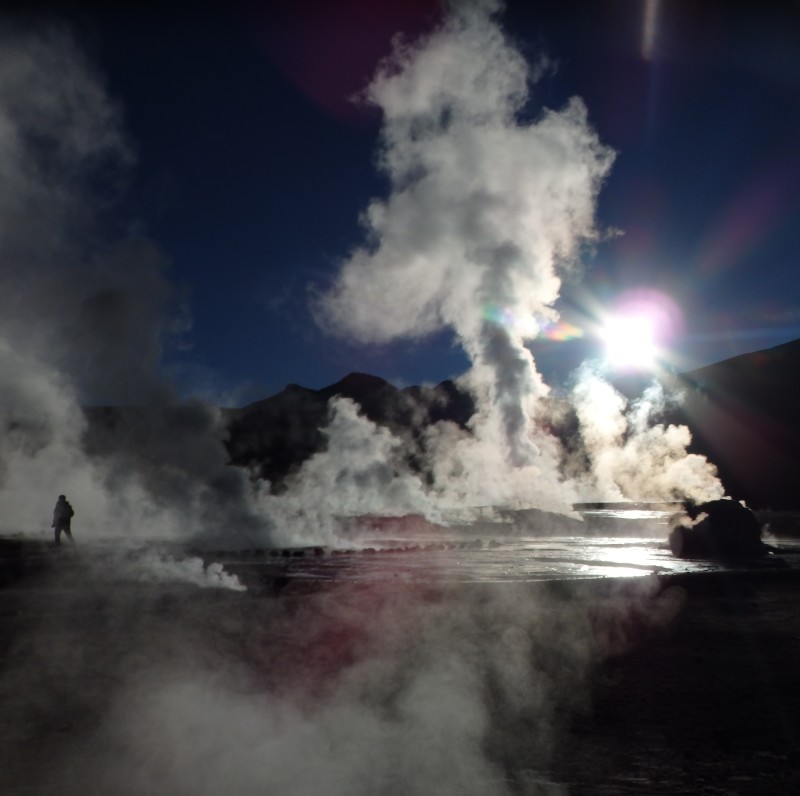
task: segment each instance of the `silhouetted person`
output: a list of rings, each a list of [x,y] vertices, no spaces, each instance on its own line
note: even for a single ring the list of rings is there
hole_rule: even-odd
[[[74,515],[74,510],[64,495],[59,495],[57,502],[54,509],[52,526],[54,529],[55,545],[60,545],[60,539],[62,530],[73,544],[74,542],[70,529],[71,523],[71,519]]]

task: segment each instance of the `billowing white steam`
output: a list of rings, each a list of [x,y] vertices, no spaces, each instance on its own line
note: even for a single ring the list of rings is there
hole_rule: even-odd
[[[589,460],[592,486],[596,491],[587,495],[598,500],[618,500],[632,497],[671,500],[684,495],[707,499],[722,497],[722,489],[705,457],[686,453],[691,435],[685,426],[665,425],[654,422],[653,417],[663,405],[663,396],[660,386],[654,384],[630,407],[622,396],[585,366],[573,391],[573,401],[580,423],[582,437]]]
[[[619,447],[622,433],[599,434],[590,414],[580,413],[597,466],[579,482],[566,483],[559,475],[558,445],[535,423],[540,399],[549,393],[524,342],[555,317],[562,273],[576,258],[583,243],[595,239],[594,213],[597,193],[614,157],[589,126],[585,106],[575,98],[561,111],[543,111],[533,123],[520,119],[529,99],[529,68],[493,18],[494,3],[457,3],[442,27],[413,46],[398,46],[369,87],[366,97],[384,112],[381,165],[392,186],[387,200],[373,200],[362,219],[368,240],[345,261],[332,289],[319,300],[319,318],[337,331],[364,342],[383,342],[400,336],[419,337],[442,327],[451,327],[473,363],[465,380],[481,407],[470,436],[437,447],[437,489],[444,499],[565,508],[588,488],[594,497],[672,497],[681,492],[700,497],[718,492],[712,468],[699,461],[692,462],[692,484],[674,479],[680,472],[657,473],[657,483],[641,475],[635,484],[607,461],[635,453],[657,466],[666,445],[672,458],[688,441],[685,432],[650,430],[625,452],[597,452],[597,444]]]
[[[427,429],[426,450],[433,451],[432,486],[402,466],[404,441],[364,420],[348,400],[332,403],[327,449],[307,461],[283,496],[259,494],[240,470],[226,466],[215,412],[198,404],[175,404],[157,370],[168,327],[169,287],[159,255],[147,243],[100,239],[96,219],[104,200],[89,190],[95,170],[129,162],[116,110],[68,37],[0,34],[0,516],[10,530],[46,529],[54,495],[66,491],[77,509],[80,532],[170,535],[198,530],[268,529],[280,543],[335,532],[329,518],[343,512],[404,511],[489,502],[563,508],[590,488],[614,496],[653,488],[699,494],[716,483],[704,461],[685,457],[686,432],[649,426],[646,401],[630,410],[605,384],[584,380],[574,396],[590,470],[565,471],[557,440],[537,428],[538,401],[548,393],[523,342],[540,322],[554,317],[560,270],[592,236],[594,199],[612,158],[588,126],[579,101],[528,125],[515,120],[527,98],[527,67],[482,5],[460,7],[444,26],[415,47],[400,48],[368,92],[386,111],[383,162],[394,192],[367,212],[370,244],[352,255],[320,309],[333,326],[367,342],[452,326],[474,363],[465,381],[480,403],[470,432],[445,423]],[[1,726],[0,767],[12,790],[42,793],[172,793],[493,794],[552,792],[522,778],[546,764],[562,726],[585,694],[598,656],[624,650],[629,632],[664,624],[675,609],[654,578],[590,607],[530,589],[427,590],[401,584],[322,591],[303,600],[252,600],[219,566],[152,553],[118,566],[120,576],[151,581],[153,587],[129,589],[90,576],[67,557],[53,569],[57,589],[9,590],[8,639],[0,665]],[[128,406],[125,448],[89,457],[82,452],[85,400]]]
[[[179,324],[163,255],[148,239],[109,233],[102,222],[133,160],[116,108],[72,39],[62,31],[15,33],[9,25],[0,38],[0,418],[0,496],[3,530],[47,530],[54,496],[65,492],[75,504],[81,531],[139,536],[212,533],[232,544],[330,541],[337,515],[418,511],[436,519],[441,508],[465,505],[533,506],[565,511],[580,498],[711,496],[720,489],[706,461],[686,456],[687,431],[626,421],[627,408],[615,397],[616,432],[603,431],[597,401],[611,389],[597,380],[584,381],[574,395],[589,470],[575,469],[543,421],[542,399],[549,393],[524,342],[554,317],[563,272],[596,235],[594,220],[596,197],[613,155],[595,136],[579,99],[527,122],[530,78],[527,62],[505,37],[488,2],[458,5],[438,30],[413,45],[399,45],[371,83],[366,96],[385,113],[380,163],[392,187],[387,199],[374,201],[363,216],[368,240],[344,262],[333,288],[317,302],[318,318],[333,329],[369,343],[451,327],[473,362],[462,382],[475,396],[479,408],[468,432],[444,422],[424,430],[425,480],[407,468],[407,442],[368,422],[347,401],[332,405],[327,450],[309,459],[282,496],[250,482],[247,472],[228,466],[216,409],[176,401],[159,367],[163,348]],[[87,426],[80,404],[152,407],[152,411],[124,410],[125,433],[90,457],[83,451]]]
[[[342,515],[393,514],[400,515],[413,511],[430,515],[436,512],[434,503],[424,490],[418,477],[400,465],[402,442],[387,429],[377,426],[360,414],[356,404],[347,398],[332,398],[329,404],[330,419],[324,431],[327,442],[325,449],[308,459],[290,483],[288,491],[282,495],[265,498],[264,503],[275,522],[273,537],[280,544],[291,545],[299,539],[310,542],[335,544]]]
[[[217,411],[197,404],[178,405],[160,371],[162,348],[178,326],[164,257],[148,239],[110,230],[106,222],[123,187],[132,158],[115,105],[68,32],[60,27],[39,30],[19,28],[4,18],[0,38],[0,390],[0,530],[49,533],[52,507],[59,492],[67,494],[75,507],[80,535],[183,536],[201,529],[230,534],[231,527],[248,534],[267,525],[257,514],[247,473],[228,467]],[[131,432],[116,448],[89,458],[83,450],[87,423],[80,405],[150,406],[126,419]]]
[[[246,587],[240,581],[238,577],[225,571],[223,565],[218,562],[212,562],[206,565],[201,558],[195,556],[187,557],[175,556],[149,547],[135,552],[127,551],[108,553],[95,562],[95,566],[113,570],[115,577],[124,580],[147,583],[186,584],[208,589],[229,589],[235,591],[245,591]]]

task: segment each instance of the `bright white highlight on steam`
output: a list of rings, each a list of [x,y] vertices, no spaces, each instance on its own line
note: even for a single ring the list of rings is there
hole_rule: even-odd
[[[658,353],[654,320],[643,314],[616,316],[607,321],[601,335],[605,345],[606,359],[613,367],[621,369],[648,369],[655,365]]]

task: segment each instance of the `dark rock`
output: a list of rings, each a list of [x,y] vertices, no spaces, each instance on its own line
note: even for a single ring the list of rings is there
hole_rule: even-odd
[[[699,559],[732,559],[766,555],[773,549],[761,540],[761,528],[753,512],[737,501],[722,499],[699,504],[687,504],[685,512],[679,519],[669,536],[670,549],[676,557]]]

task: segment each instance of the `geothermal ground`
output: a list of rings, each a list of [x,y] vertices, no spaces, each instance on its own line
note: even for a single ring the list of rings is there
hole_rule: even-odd
[[[417,524],[405,538],[396,524],[374,523],[370,546],[341,552],[319,548],[192,555],[174,548],[122,549],[96,543],[55,550],[42,540],[4,539],[0,596],[0,766],[5,794],[317,794],[754,794],[795,792],[800,781],[796,751],[800,737],[800,578],[793,517],[771,517],[786,555],[729,567],[670,560],[660,538],[607,533],[609,517],[594,517],[600,535],[581,541],[566,534],[535,540],[504,537],[479,525],[471,537],[433,538]]]

